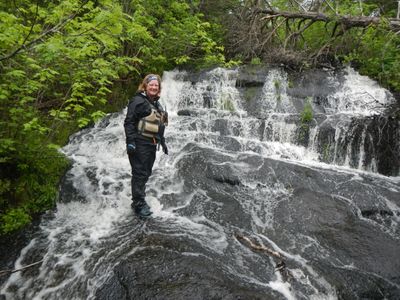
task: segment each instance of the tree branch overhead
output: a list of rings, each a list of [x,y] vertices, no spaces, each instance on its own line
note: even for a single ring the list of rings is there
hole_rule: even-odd
[[[319,21],[328,23],[331,22],[335,22],[344,26],[347,28],[360,27],[362,28],[371,25],[377,25],[383,22],[387,21],[390,27],[394,31],[400,30],[400,20],[395,18],[384,19],[380,17],[358,16],[329,16],[325,14],[317,12],[300,12],[280,11],[269,8],[270,9],[257,9],[255,13],[264,14],[271,18],[277,18],[282,17],[286,19],[297,19]]]

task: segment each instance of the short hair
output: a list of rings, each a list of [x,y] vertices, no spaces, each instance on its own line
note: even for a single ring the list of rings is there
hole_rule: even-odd
[[[149,74],[147,75],[146,75],[140,85],[139,84],[138,90],[139,92],[143,92],[146,91],[147,86],[149,82],[153,80],[157,80],[159,85],[159,92],[161,92],[161,77],[157,74]]]

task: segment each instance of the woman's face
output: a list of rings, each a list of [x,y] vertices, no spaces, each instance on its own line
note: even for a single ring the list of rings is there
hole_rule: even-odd
[[[158,80],[154,79],[147,83],[146,92],[147,96],[151,98],[158,96],[159,92],[159,85]]]

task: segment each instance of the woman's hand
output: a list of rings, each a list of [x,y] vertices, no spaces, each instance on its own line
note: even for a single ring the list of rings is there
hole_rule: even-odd
[[[163,151],[167,156],[168,154],[168,148],[166,144],[164,143],[166,142],[162,142],[161,144]]]
[[[134,143],[129,143],[131,144],[127,144],[127,153],[130,155],[134,154],[134,153],[136,149],[136,147]]]

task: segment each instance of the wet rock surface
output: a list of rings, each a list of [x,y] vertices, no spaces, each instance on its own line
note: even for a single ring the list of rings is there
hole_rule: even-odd
[[[190,143],[184,150],[187,155],[179,161],[179,176],[185,179],[185,190],[203,190],[208,198],[200,197],[175,212],[183,216],[195,216],[203,213],[207,220],[215,222],[213,226],[221,226],[227,235],[227,244],[221,253],[210,251],[182,231],[166,234],[156,219],[148,222],[147,228],[149,235],[143,234],[139,249],[118,264],[106,284],[97,293],[97,299],[137,299],[283,299],[280,294],[239,279],[233,269],[237,268],[239,274],[251,265],[253,275],[266,284],[275,279],[275,261],[263,253],[253,254],[234,238],[234,234],[238,229],[251,237],[256,232],[261,232],[276,243],[285,256],[286,266],[293,274],[300,268],[307,275],[302,262],[295,259],[296,255],[301,256],[306,264],[327,281],[326,287],[313,278],[322,290],[332,288],[340,299],[373,299],[378,298],[397,299],[400,295],[400,241],[398,232],[390,232],[390,228],[373,220],[371,214],[392,211],[382,202],[377,201],[377,197],[385,196],[387,200],[400,205],[399,192],[394,190],[390,183],[362,174],[357,178],[350,174],[315,168],[244,154],[238,155],[236,159]],[[305,295],[310,292],[298,276],[288,279],[293,287]],[[270,226],[258,226],[251,223],[255,213],[261,219],[270,217]],[[258,205],[262,202],[272,210],[269,217]],[[256,191],[270,189],[276,192],[258,195]],[[390,213],[382,213],[387,218],[396,218]],[[242,261],[242,266],[238,265],[235,259]],[[275,191],[281,186],[282,193]]]

